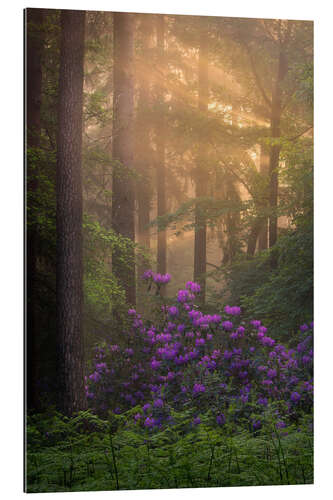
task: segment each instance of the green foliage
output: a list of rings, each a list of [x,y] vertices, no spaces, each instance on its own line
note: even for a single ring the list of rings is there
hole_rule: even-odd
[[[302,319],[309,322],[313,317],[313,229],[310,225],[301,230],[300,228],[279,239],[277,246],[278,258],[278,270],[269,273],[265,281],[257,284],[253,294],[241,297],[241,305],[253,315],[266,321],[272,332],[276,337],[283,339],[287,332],[296,331]]]
[[[269,421],[260,432],[254,433],[236,426],[231,429],[212,427],[209,413],[203,414],[200,425],[190,428],[186,411],[174,413],[175,425],[153,434],[134,423],[133,414],[138,409],[134,408],[125,415],[116,417],[116,421],[102,420],[90,412],[83,412],[70,419],[50,410],[46,415],[35,415],[27,420],[27,492],[47,492],[130,489],[269,485],[278,484],[304,484],[313,482],[313,451],[312,432],[306,417],[297,427],[293,425],[280,431],[274,429]]]

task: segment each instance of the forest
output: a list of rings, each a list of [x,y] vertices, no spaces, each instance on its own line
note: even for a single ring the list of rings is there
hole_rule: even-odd
[[[313,483],[313,29],[312,21],[130,13],[29,8],[25,12],[25,203],[26,282],[25,377],[25,491],[49,492],[307,484]]]

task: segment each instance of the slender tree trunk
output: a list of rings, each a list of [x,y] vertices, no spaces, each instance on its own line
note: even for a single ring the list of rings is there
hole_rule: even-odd
[[[265,182],[264,192],[262,198],[257,200],[257,206],[258,214],[250,230],[250,233],[248,238],[247,255],[248,259],[254,256],[258,242],[258,250],[261,251],[267,249],[268,239],[268,218],[263,214],[267,209],[267,193],[266,180],[269,174],[269,167],[270,157],[265,148],[261,145],[260,156],[260,163],[259,170]]]
[[[278,170],[279,166],[280,144],[272,144],[270,154],[269,174],[270,178],[269,195],[270,214],[269,221],[269,248],[272,248],[275,244],[277,240],[277,225],[278,219],[277,214],[278,192]],[[286,56],[281,47],[279,55],[278,66],[278,70],[276,82],[272,97],[271,124],[271,135],[272,139],[279,139],[281,135],[280,126],[282,107],[282,84],[288,68]]]
[[[161,75],[161,80],[157,84],[157,114],[158,118],[156,121],[156,159],[157,163],[156,167],[157,183],[157,217],[163,216],[167,213],[166,198],[166,182],[165,159],[165,119],[163,107],[164,103],[165,53],[164,54],[165,34],[165,19],[163,15],[156,15],[157,50],[159,75]],[[167,230],[158,230],[157,253],[157,272],[163,274],[167,272]],[[162,293],[165,291],[162,286]]]
[[[43,17],[43,9],[26,9],[26,127],[27,149],[39,148],[40,144],[41,124],[42,59],[43,45],[43,35],[42,31]],[[38,359],[37,298],[37,285],[36,281],[37,275],[38,232],[34,218],[30,218],[28,212],[27,223],[27,261],[26,265],[27,277],[27,322],[26,341],[27,345],[26,384],[27,407],[36,409],[40,405],[37,391],[38,369]],[[34,212],[34,199],[38,186],[38,178],[37,163],[32,163],[30,159],[27,165],[27,193],[29,197],[29,210]]]
[[[81,171],[82,137],[83,85],[83,70],[85,11],[62,10],[61,15],[61,40],[59,86],[57,181],[56,191],[57,197],[57,321],[59,385],[59,407],[65,414],[70,415],[86,407],[86,401],[84,385],[84,351],[82,321],[82,187]]]
[[[201,293],[200,298],[202,303],[205,303],[206,285],[206,232],[207,234],[206,219],[203,210],[202,203],[198,202],[195,208],[195,231],[194,254],[194,281],[200,283],[201,287]],[[207,31],[203,28],[200,34],[198,84],[199,91],[198,98],[198,107],[202,115],[206,115],[208,108],[208,54]],[[205,139],[198,144],[200,149],[197,160],[197,171],[195,177],[195,192],[196,198],[201,198],[207,195],[207,169],[206,165],[207,157],[207,145]]]
[[[257,217],[254,222],[250,230],[250,235],[249,233],[247,248],[247,256],[248,258],[252,258],[254,256],[259,235],[262,228],[262,220],[258,217]]]
[[[136,184],[137,190],[138,220],[138,242],[148,253],[150,249],[150,231],[149,227],[150,217],[151,189],[151,157],[152,157],[150,145],[150,116],[151,108],[150,93],[151,87],[150,66],[147,65],[147,61],[151,62],[149,49],[151,49],[152,37],[152,21],[149,15],[144,14],[141,19],[140,28],[140,33],[142,48],[138,71],[140,84],[138,94],[137,114],[135,138],[135,164],[136,170],[140,177]],[[149,259],[142,258],[138,265],[138,279],[149,266]],[[139,278],[138,283],[142,281]]]
[[[133,175],[133,149],[134,145],[133,128],[133,107],[134,103],[133,72],[134,30],[134,18],[132,14],[124,13],[114,13],[114,83],[113,106],[114,113],[113,124],[112,154],[114,160],[118,162],[118,166],[114,165],[113,175],[112,223],[114,231],[134,243],[135,237],[135,223],[134,219],[135,201]],[[134,306],[136,301],[135,276],[134,248],[129,250],[127,262],[124,262],[124,256],[117,251],[112,252],[112,269],[119,282],[125,290],[127,302]]]
[[[267,250],[268,246],[268,219],[266,215],[262,219],[261,227],[259,235],[258,247],[259,251]],[[260,172],[265,181],[268,178],[269,172],[269,164],[270,160],[268,152],[266,150],[265,146],[261,145],[260,154]],[[266,181],[265,183],[265,191],[263,203],[263,210],[267,211],[267,199],[266,192],[267,190],[266,185]]]

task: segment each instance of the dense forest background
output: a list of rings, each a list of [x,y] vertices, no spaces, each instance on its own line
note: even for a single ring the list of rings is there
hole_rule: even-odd
[[[84,301],[82,324],[87,352],[98,341],[122,329],[129,303],[146,313],[152,306],[141,279],[144,269],[153,268],[162,274],[169,272],[173,278],[163,294],[170,298],[183,283],[193,278],[202,285],[201,300],[207,310],[228,302],[242,306],[247,315],[260,317],[282,337],[297,329],[300,321],[312,319],[313,248],[312,244],[313,180],[313,37],[312,22],[180,16],[114,14],[109,12],[86,12],[84,23],[84,67],[82,116],[64,125],[68,117],[61,115],[60,70],[62,62],[60,10],[30,9],[27,16],[27,186],[28,382],[35,386],[50,377],[51,366],[56,371],[56,273],[60,251],[56,239],[65,231],[56,225],[56,200],[59,195],[56,166],[62,130],[78,135],[82,126],[82,181],[82,236],[82,264],[78,255],[76,265],[82,269]],[[73,226],[64,213],[64,225],[76,242],[80,237],[81,228],[73,235]],[[71,294],[81,294],[77,276]],[[72,152],[80,170],[80,153]],[[69,47],[68,58],[76,58]]]
[[[152,476],[148,436],[157,431],[155,449],[170,443],[169,470],[176,464],[173,454],[204,428],[208,436],[202,437],[210,466],[196,485],[287,484],[312,482],[313,234],[313,22],[303,21],[40,9],[25,10],[26,50],[26,397],[29,491],[66,491],[74,489],[111,489],[170,486],[169,481]],[[138,430],[149,458],[143,476],[126,471],[132,462],[120,446],[134,424],[135,432],[126,437],[135,449]],[[265,452],[264,476],[252,470],[262,452],[259,434],[270,440],[273,428],[273,456]],[[99,468],[101,453],[98,432],[110,443],[112,460]],[[175,476],[174,485],[194,486],[184,462]],[[82,431],[92,440],[77,463],[73,457],[80,448]],[[214,451],[221,437],[238,441],[235,446],[228,442],[217,460]],[[214,459],[218,470],[228,470],[228,477],[212,479]],[[305,447],[301,462],[296,449]],[[117,456],[122,461],[122,473],[117,469]],[[68,449],[66,461],[60,447]],[[198,453],[198,471],[203,457]],[[283,446],[279,439],[289,435]]]

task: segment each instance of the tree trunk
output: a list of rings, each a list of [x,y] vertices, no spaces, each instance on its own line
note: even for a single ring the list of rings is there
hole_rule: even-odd
[[[43,33],[42,34],[43,14],[43,9],[31,9],[26,9],[25,25],[26,33],[26,123],[26,146],[30,149],[39,148],[41,129],[41,107],[42,71]],[[36,281],[37,275],[38,231],[34,215],[31,219],[28,212],[27,221],[27,229],[26,240],[27,256],[26,268],[27,272],[26,283],[27,318],[26,341],[27,354],[26,373],[26,387],[27,407],[30,409],[39,407],[39,401],[37,389],[39,358],[38,354],[37,303],[37,285]],[[26,190],[29,195],[29,211],[35,212],[34,199],[38,186],[38,178],[37,163],[32,164],[29,159],[27,166]]]
[[[279,166],[280,144],[272,144],[270,153],[269,174],[270,178],[269,195],[270,214],[269,221],[269,248],[272,248],[275,244],[277,240],[277,225],[278,219],[277,214],[278,192],[278,170]],[[282,107],[282,84],[288,68],[286,56],[281,47],[281,49],[279,53],[278,70],[275,87],[273,91],[272,98],[271,123],[270,127],[272,140],[279,139],[281,135],[280,126]]]
[[[248,239],[247,254],[248,259],[254,256],[258,242],[258,250],[261,251],[267,249],[268,239],[268,218],[260,212],[266,213],[267,209],[267,193],[266,180],[269,174],[269,167],[270,157],[264,146],[261,146],[260,153],[260,162],[259,171],[265,182],[264,192],[262,198],[256,201],[257,205],[258,214],[251,228]]]
[[[260,152],[260,173],[265,181],[265,188],[263,204],[263,210],[266,211],[267,209],[267,197],[266,193],[267,189],[266,184],[266,180],[269,174],[269,164],[270,160],[268,152],[266,150],[265,146],[261,145]],[[260,229],[258,245],[258,250],[261,251],[268,249],[268,219],[265,215],[262,219],[261,229]]]
[[[151,83],[150,72],[150,68],[147,64],[150,59],[149,49],[151,49],[152,37],[152,27],[150,15],[143,14],[141,19],[140,28],[140,32],[142,49],[138,67],[139,78],[140,84],[138,94],[137,115],[135,137],[135,164],[136,170],[139,175],[139,179],[136,184],[137,190],[138,220],[138,234],[137,239],[140,246],[148,253],[150,249],[150,231],[149,227],[150,219],[151,187],[151,159],[152,155],[150,145],[150,110],[151,106],[150,97]],[[138,267],[138,284],[142,283],[140,279],[143,273],[149,267],[149,258],[141,258]]]
[[[59,387],[59,407],[67,416],[86,408],[86,401],[84,383],[84,351],[82,321],[82,191],[81,166],[82,144],[83,77],[85,11],[62,10],[61,15],[61,40],[59,86],[57,178],[56,192],[57,198],[57,320]]]
[[[165,62],[164,46],[165,40],[165,20],[163,15],[156,15],[157,52],[159,71],[162,80],[157,83],[157,108],[158,118],[156,122],[156,159],[157,163],[156,167],[157,181],[157,217],[163,216],[167,213],[166,198],[166,183],[165,160],[165,120],[163,107],[164,103],[164,84]],[[163,274],[167,272],[167,230],[158,230],[157,253],[157,272]],[[162,286],[162,293],[165,291]]]
[[[134,103],[133,72],[134,30],[134,18],[132,14],[124,13],[114,13],[114,83],[113,106],[113,127],[112,150],[113,158],[117,163],[113,167],[112,225],[115,232],[134,243],[135,237],[135,223],[134,219],[135,205],[133,174],[133,148],[134,144],[133,129],[133,107]],[[128,252],[127,262],[124,262],[124,256],[117,251],[112,252],[112,269],[119,282],[125,290],[127,302],[134,306],[136,301],[135,277],[134,248]]]
[[[206,224],[206,219],[203,210],[202,203],[197,202],[195,209],[195,231],[194,254],[194,281],[200,283],[201,289],[200,299],[203,304],[205,302],[206,286],[206,235],[207,231]],[[198,94],[198,104],[199,110],[202,115],[206,115],[208,108],[208,54],[207,31],[202,29],[200,35],[199,49]],[[195,192],[196,198],[201,198],[207,195],[207,170],[206,166],[207,154],[207,144],[204,139],[199,145],[200,150],[198,155],[195,179]]]

